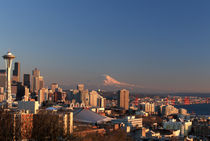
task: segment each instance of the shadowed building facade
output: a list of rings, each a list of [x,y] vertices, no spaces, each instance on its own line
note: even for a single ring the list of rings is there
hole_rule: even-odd
[[[0,70],[0,87],[1,87],[5,88],[6,82],[6,70]]]
[[[55,92],[57,88],[59,88],[58,84],[56,83],[52,83],[51,85],[51,89],[53,93]]]
[[[20,82],[20,63],[19,62],[15,62],[14,64],[14,68],[13,73],[12,81],[19,82]]]
[[[25,86],[30,89],[30,74],[24,74],[23,78],[23,82],[24,86]]]

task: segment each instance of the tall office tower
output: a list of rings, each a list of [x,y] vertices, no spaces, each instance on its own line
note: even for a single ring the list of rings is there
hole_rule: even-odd
[[[77,88],[79,91],[83,91],[84,89],[84,84],[79,84],[78,83]]]
[[[119,90],[118,93],[118,107],[124,108],[126,110],[130,109],[129,108],[129,91],[125,89],[121,90]]]
[[[44,88],[44,81],[42,76],[40,76],[40,72],[36,67],[32,72],[32,91],[38,93],[38,91],[42,88]]]
[[[54,93],[57,88],[59,87],[57,83],[52,83],[51,85],[51,89],[53,93]]]
[[[103,98],[99,93],[97,96],[97,107],[103,108],[107,107],[105,106],[106,104],[106,98]]]
[[[24,101],[29,101],[29,89],[26,85],[24,88],[25,90]]]
[[[6,70],[0,70],[0,87],[1,87],[5,88],[7,76],[6,75]]]
[[[16,95],[18,90],[18,83],[21,83],[19,82],[13,81],[11,85],[11,91],[12,95]]]
[[[45,88],[44,87],[44,80],[42,76],[40,76],[39,79],[39,89]]]
[[[23,78],[23,82],[24,86],[25,86],[30,89],[30,74],[24,74]]]
[[[40,69],[39,71],[36,67],[32,72],[32,75],[36,77],[40,76]]]
[[[3,102],[4,100],[4,96],[5,98],[4,93],[4,87],[0,87],[0,102]]]
[[[98,93],[97,92],[93,90],[93,91],[90,92],[90,106],[97,107],[98,105],[97,106],[98,98]]]
[[[98,107],[102,108],[106,108],[106,98],[102,98],[104,97],[100,98],[102,97],[98,97],[98,102],[97,103]]]
[[[79,90],[76,89],[72,90],[74,89],[70,90],[67,94],[67,100],[70,101],[74,100],[76,102],[80,102],[81,99],[80,98]]]
[[[39,90],[38,100],[40,105],[42,105],[43,102],[47,100],[48,100],[48,89],[44,88],[43,88]]]
[[[39,77],[33,77],[32,81],[33,79],[32,84],[32,92],[38,92],[40,84],[39,83]]]
[[[63,89],[59,87],[55,89],[55,92],[63,92]]]
[[[63,92],[62,88],[57,88],[54,94],[54,102],[65,102],[67,94],[66,92]]]
[[[145,112],[146,112],[151,114],[155,112],[155,104],[153,103],[145,103]]]
[[[40,76],[40,72],[36,67],[33,71],[32,69],[32,83],[31,88],[33,93],[36,89],[37,92],[38,89],[39,83],[38,79],[39,81],[38,77]]]
[[[7,53],[7,54],[3,56],[4,59],[6,63],[7,71],[7,79],[6,94],[6,98],[8,106],[10,107],[12,103],[11,88],[11,74],[10,76],[11,72],[12,60],[16,57],[10,52]]]
[[[54,99],[54,94],[51,89],[50,91],[49,89],[48,94],[48,101],[53,101]]]
[[[12,95],[17,95],[20,84],[17,83],[20,83],[20,63],[19,62],[15,62],[14,64],[14,68],[12,78],[11,87],[11,91]]]
[[[81,103],[84,103],[87,107],[89,104],[89,91],[87,89],[79,92],[80,94],[80,99]]]
[[[19,62],[15,62],[14,67],[12,79],[12,81],[19,82],[20,82],[20,63]]]
[[[16,96],[16,100],[20,101],[20,100],[24,99],[25,91],[25,86],[23,86],[21,82],[18,82],[16,85],[17,89]]]

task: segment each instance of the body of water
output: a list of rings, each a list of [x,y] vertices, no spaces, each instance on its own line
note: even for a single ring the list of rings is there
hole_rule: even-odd
[[[192,113],[193,112],[198,115],[210,115],[210,103],[208,104],[200,104],[186,105],[177,105],[174,107],[178,108],[182,108],[187,109],[188,113]]]

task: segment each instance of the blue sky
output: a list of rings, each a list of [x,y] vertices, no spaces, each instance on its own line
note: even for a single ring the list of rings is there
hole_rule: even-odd
[[[38,67],[45,78],[47,84],[53,82],[57,82],[67,86],[71,86],[77,83],[91,83],[91,85],[98,87],[100,77],[104,74],[108,74],[120,81],[157,89],[166,90],[183,91],[210,92],[210,13],[210,1],[206,0],[176,0],[172,1],[166,0],[125,0],[108,0],[104,1],[100,0],[64,0],[60,1],[56,0],[23,0],[15,1],[12,0],[8,1],[0,1],[0,55],[5,54],[9,49],[17,56],[16,60],[21,62],[21,69],[22,73],[31,73],[33,68]],[[4,63],[2,59],[0,61],[0,68],[4,68]]]

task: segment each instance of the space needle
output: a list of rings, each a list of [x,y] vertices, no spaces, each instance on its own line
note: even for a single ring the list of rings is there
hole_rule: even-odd
[[[12,62],[15,57],[11,52],[8,52],[7,54],[3,56],[3,58],[5,61],[7,72],[7,76],[6,91],[6,101],[8,105],[8,107],[12,106],[12,102],[11,87],[11,70]]]

